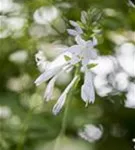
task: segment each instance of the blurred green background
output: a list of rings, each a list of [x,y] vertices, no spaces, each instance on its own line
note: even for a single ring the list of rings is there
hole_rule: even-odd
[[[40,73],[36,65],[35,56],[38,50],[42,50],[46,54],[47,60],[53,60],[60,52],[59,47],[64,47],[64,45],[72,45],[72,38],[70,38],[65,30],[70,27],[68,20],[79,20],[82,10],[86,11],[90,8],[98,8],[102,11],[106,12],[105,18],[102,24],[103,32],[101,36],[100,43],[98,48],[101,55],[109,55],[114,54],[115,43],[108,37],[108,33],[114,32],[116,33],[123,34],[123,32],[130,31],[135,32],[135,9],[129,5],[128,1],[109,0],[13,0],[0,0],[0,18],[1,22],[0,29],[0,150],[53,150],[53,146],[56,138],[60,132],[63,115],[63,110],[58,116],[54,116],[51,111],[53,106],[55,103],[61,92],[69,82],[71,78],[71,75],[65,75],[57,83],[53,100],[46,104],[43,100],[43,95],[45,87],[45,83],[38,87],[35,87],[34,80],[38,77]],[[135,110],[130,108],[125,108],[123,102],[125,98],[124,92],[116,96],[107,96],[102,98],[97,95],[95,103],[86,108],[80,97],[79,91],[77,91],[71,101],[67,119],[67,125],[65,137],[61,139],[61,146],[58,150],[133,150],[133,144],[132,139],[135,138]],[[98,141],[90,143],[82,139],[78,136],[78,130],[87,124],[103,125],[103,137]],[[47,14],[41,14],[43,13],[41,8],[52,7],[52,6],[56,8],[56,10],[52,10]],[[48,17],[56,18],[48,25],[43,19]],[[128,34],[127,40],[135,42],[135,37],[131,38]]]

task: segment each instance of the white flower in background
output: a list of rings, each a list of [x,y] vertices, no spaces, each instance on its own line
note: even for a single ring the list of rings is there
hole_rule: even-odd
[[[126,98],[127,98],[125,104],[126,107],[131,108],[135,108],[135,83],[130,83],[127,91]]]
[[[0,106],[0,119],[5,119],[10,117],[11,115],[11,111],[9,107],[5,106]]]
[[[117,66],[116,59],[114,57],[110,56],[98,56],[97,59],[93,60],[90,60],[91,63],[95,63],[98,64],[97,67],[91,68],[91,70],[95,75],[94,81],[94,85],[99,96],[100,95],[101,97],[106,96],[110,93],[112,92],[113,88],[113,87],[109,85],[109,82],[107,78],[111,73],[112,75],[117,68]]]
[[[12,8],[13,4],[12,0],[0,0],[0,12],[7,12]]]
[[[7,13],[19,10],[21,7],[20,5],[14,2],[12,1],[14,0],[0,0],[0,12],[5,13]]]
[[[0,0],[0,22],[1,24],[0,29],[1,27],[0,34],[0,38],[5,38],[12,35],[14,37],[19,37],[23,35],[23,31],[22,29],[27,21],[26,16],[26,14],[23,10],[23,14],[22,11],[24,7],[22,4],[16,3],[11,0]],[[8,13],[8,15],[5,14]]]
[[[129,83],[129,78],[128,74],[125,73],[127,72],[120,72],[116,74],[114,80],[113,81],[115,88],[121,91],[126,91],[128,87]]]
[[[100,139],[101,139],[102,135],[103,135],[103,131],[102,127],[96,127],[96,126],[92,124],[88,124],[86,125],[85,125],[83,130],[81,130],[78,132],[79,136],[85,140],[87,140],[89,142],[94,142]]]
[[[135,143],[135,138],[134,139],[133,137],[132,142]],[[134,144],[134,148],[135,150],[135,146]]]
[[[41,7],[34,12],[34,16],[33,16],[35,21],[40,24],[46,24],[50,23],[55,19],[58,17],[59,13],[56,7],[52,6],[49,6],[45,7]]]
[[[74,21],[71,20],[70,23],[75,29],[67,29],[68,34],[74,36],[80,35],[84,32],[83,31],[79,25],[79,24]]]
[[[128,5],[131,7],[135,8],[135,1],[133,0],[128,0]]]
[[[44,98],[48,101],[50,100],[52,96],[55,83],[56,80],[60,73],[64,71],[68,72],[71,71],[74,66],[75,65],[81,63],[80,69],[83,68],[84,72],[84,84],[82,85],[81,92],[81,96],[82,98],[86,103],[87,104],[92,102],[93,103],[95,99],[95,93],[93,83],[93,79],[92,74],[89,67],[89,63],[90,59],[94,59],[97,57],[97,53],[94,47],[97,43],[96,39],[94,39],[91,41],[84,41],[78,34],[75,39],[77,43],[77,45],[72,46],[68,48],[59,56],[47,66],[46,70],[39,76],[35,82],[36,85],[40,85],[43,82],[45,82],[49,80],[45,93]],[[75,76],[71,82],[67,87],[58,100],[56,104],[53,109],[53,113],[56,114],[59,112],[62,107],[71,88],[74,84],[77,79],[77,76]]]
[[[119,63],[122,68],[129,76],[134,77],[135,75],[135,45],[131,43],[126,43],[122,44],[117,50],[116,48],[117,52],[116,50],[116,56]]]
[[[9,56],[9,60],[13,62],[19,64],[17,63],[22,64],[26,62],[28,58],[28,54],[26,50],[19,50],[13,53]]]

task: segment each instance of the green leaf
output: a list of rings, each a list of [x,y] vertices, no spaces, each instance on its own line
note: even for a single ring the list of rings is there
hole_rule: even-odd
[[[99,64],[93,63],[87,65],[88,69],[90,69],[95,67]]]
[[[64,56],[65,60],[68,61],[72,59],[69,57],[70,56],[65,55]]]

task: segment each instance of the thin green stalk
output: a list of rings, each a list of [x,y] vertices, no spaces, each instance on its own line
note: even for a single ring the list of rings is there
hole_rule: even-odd
[[[60,35],[62,35],[62,33],[52,24],[50,24],[52,28],[53,29]]]
[[[60,145],[60,141],[61,141],[63,135],[65,134],[67,122],[68,113],[70,101],[71,95],[71,93],[68,97],[64,112],[64,115],[62,121],[61,129],[57,138],[56,139],[55,145],[54,146],[54,150],[59,150]]]
[[[68,112],[71,98],[72,97],[72,93],[70,92],[67,99],[65,108],[64,113],[64,115],[62,121],[61,129],[58,136],[57,135],[56,141],[54,146],[54,150],[59,150],[60,146],[60,142],[62,138],[62,137],[65,133],[67,125]],[[79,77],[78,78],[74,84],[73,88],[76,88],[78,83],[80,79],[80,78],[78,75],[79,71],[78,68],[80,67],[76,67],[75,76],[77,76]]]

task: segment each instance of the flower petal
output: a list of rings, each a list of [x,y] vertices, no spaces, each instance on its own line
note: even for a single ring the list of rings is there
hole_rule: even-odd
[[[96,59],[98,56],[98,52],[97,54],[96,48],[95,50],[94,48],[90,50],[90,55],[91,59]]]
[[[80,26],[76,26],[75,28],[78,34],[78,35],[83,33],[83,31]]]
[[[38,86],[39,85],[43,82],[47,81],[48,80],[58,73],[59,73],[60,69],[61,71],[62,66],[58,67],[53,69],[47,70],[38,77],[34,83]]]
[[[72,53],[72,54],[77,56],[78,55],[81,53],[81,47],[79,45],[75,45],[70,47],[65,51]]]
[[[77,35],[75,38],[76,41],[78,45],[85,46],[86,42],[86,41],[82,39],[80,35]]]
[[[86,70],[85,73],[84,84],[82,85],[81,92],[81,96],[83,100],[87,103],[93,103],[95,99],[95,94],[93,82],[92,78],[92,74],[90,70]]]
[[[45,100],[48,101],[52,98],[53,91],[54,89],[54,85],[57,78],[57,75],[55,76],[51,79],[47,85],[46,90],[44,96]]]
[[[79,33],[75,30],[71,29],[67,29],[68,34],[73,36],[77,36],[78,34]]]
[[[63,106],[67,97],[67,95],[72,87],[75,83],[78,78],[78,76],[75,76],[73,79],[64,91],[59,98],[56,104],[54,105],[53,110],[52,110],[54,115],[57,115]]]

